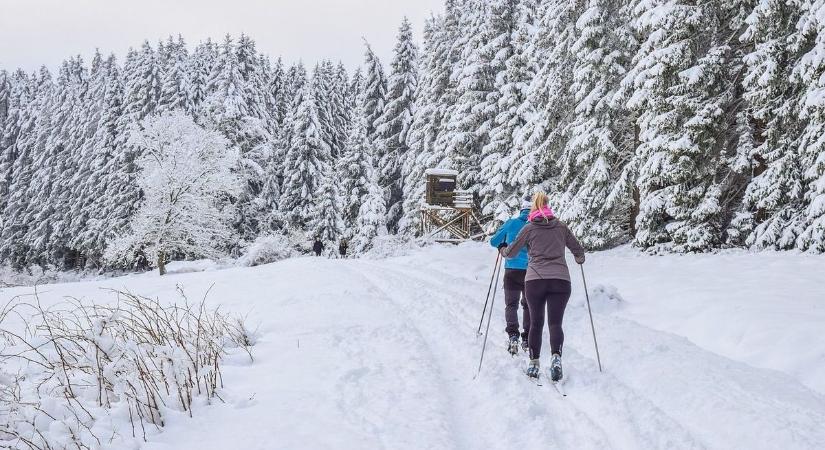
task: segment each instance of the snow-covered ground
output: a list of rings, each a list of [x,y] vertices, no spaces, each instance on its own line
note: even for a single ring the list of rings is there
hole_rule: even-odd
[[[254,364],[243,358],[231,359],[224,368],[226,404],[198,408],[194,418],[172,417],[163,433],[153,436],[145,449],[431,448],[435,449],[520,448],[825,448],[825,306],[825,258],[791,253],[726,252],[718,255],[646,256],[626,248],[589,255],[586,266],[604,371],[598,373],[580,276],[573,271],[574,292],[565,320],[565,365],[568,397],[562,398],[547,386],[538,389],[523,376],[524,357],[512,358],[504,351],[502,296],[497,296],[487,356],[480,378],[473,380],[482,343],[475,333],[496,253],[488,245],[474,244],[432,247],[389,259],[333,260],[305,257],[257,267],[191,272],[191,263],[170,267],[178,272],[159,278],[155,273],[39,287],[44,304],[69,296],[108,301],[111,295],[100,288],[125,288],[144,295],[173,299],[178,284],[196,299],[214,284],[208,299],[228,310],[248,314],[250,324],[259,327]],[[23,287],[0,289],[0,301],[31,290]]]

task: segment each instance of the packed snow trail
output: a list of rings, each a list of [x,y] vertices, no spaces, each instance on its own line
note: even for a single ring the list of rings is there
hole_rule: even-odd
[[[496,300],[484,366],[478,380],[473,380],[483,339],[475,335],[495,255],[491,248],[476,244],[423,249],[409,256],[378,260],[299,258],[259,267],[172,274],[161,278],[153,274],[41,287],[43,302],[56,301],[66,295],[104,300],[103,287],[126,288],[145,295],[172,298],[178,284],[194,299],[215,283],[207,299],[226,310],[249,314],[249,323],[259,326],[254,363],[238,355],[225,363],[223,403],[197,407],[193,418],[169,411],[166,429],[152,436],[145,449],[382,449],[573,448],[580,449],[825,448],[825,397],[779,371],[754,367],[701,348],[684,337],[648,327],[615,311],[600,298],[593,298],[596,326],[605,372],[598,373],[580,279],[573,271],[573,293],[565,319],[565,366],[567,398],[562,398],[548,385],[538,388],[523,375],[525,356],[512,357],[506,352],[501,292]],[[597,287],[603,272],[588,272],[588,283]],[[601,254],[591,255],[586,268],[598,267]],[[3,298],[27,290],[16,288],[2,291]],[[544,354],[542,364],[547,367],[550,355]]]

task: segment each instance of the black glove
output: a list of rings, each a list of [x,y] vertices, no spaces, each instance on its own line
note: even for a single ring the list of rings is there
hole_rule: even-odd
[[[575,256],[575,259],[576,263],[580,264],[580,265],[584,263],[585,261],[585,256],[583,255],[579,256]]]
[[[500,249],[508,247],[508,244],[505,242],[503,242],[499,244],[497,248],[500,250]]]

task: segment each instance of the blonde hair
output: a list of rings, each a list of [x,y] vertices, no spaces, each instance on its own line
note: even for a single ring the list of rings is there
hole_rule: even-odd
[[[549,204],[549,200],[545,192],[540,191],[536,191],[533,196],[531,208],[531,212],[538,211],[545,207]]]

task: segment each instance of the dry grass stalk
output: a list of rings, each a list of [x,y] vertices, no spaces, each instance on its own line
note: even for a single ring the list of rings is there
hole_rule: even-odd
[[[133,438],[147,439],[147,425],[157,428],[164,426],[164,412],[169,409],[186,412],[191,416],[194,398],[220,399],[219,391],[222,387],[221,362],[229,348],[241,348],[252,358],[250,349],[254,341],[243,320],[206,307],[205,298],[193,304],[179,287],[180,302],[170,304],[124,291],[113,291],[117,299],[115,305],[97,305],[71,298],[62,304],[46,308],[42,306],[36,293],[30,297],[16,297],[0,308],[0,447],[39,449],[66,448],[88,449],[101,447],[100,433],[106,431],[109,442],[128,433]],[[16,329],[7,325],[14,321],[25,325]],[[117,427],[118,418],[122,418],[123,426]]]

